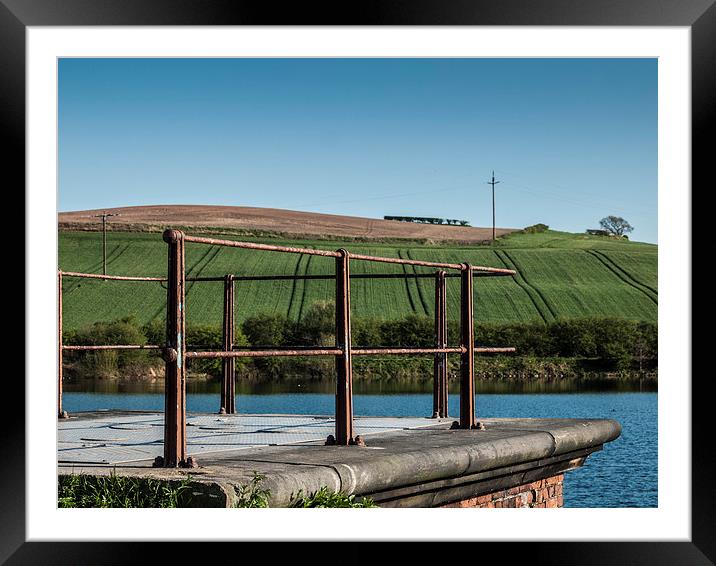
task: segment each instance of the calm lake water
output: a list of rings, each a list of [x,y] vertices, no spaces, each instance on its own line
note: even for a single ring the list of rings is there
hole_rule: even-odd
[[[657,454],[657,392],[621,391],[613,387],[611,391],[589,392],[486,393],[495,388],[482,388],[476,399],[478,417],[533,418],[608,418],[617,420],[622,425],[622,436],[588,458],[584,467],[565,474],[564,507],[658,507]],[[236,404],[237,411],[245,413],[334,414],[334,397],[328,385],[313,386],[305,393],[297,384],[287,386],[239,386]],[[163,410],[164,399],[161,387],[142,384],[104,384],[94,386],[69,384],[63,397],[64,407],[69,413],[100,409]],[[432,397],[425,386],[416,386],[419,392],[390,391],[392,387],[377,388],[373,385],[368,387],[357,386],[354,390],[354,410],[356,416],[428,416],[432,409]],[[189,412],[214,412],[218,410],[219,394],[218,383],[190,384],[188,388],[187,407]],[[450,415],[459,415],[459,398],[453,393],[448,400]],[[539,391],[541,387],[526,387],[531,389]]]

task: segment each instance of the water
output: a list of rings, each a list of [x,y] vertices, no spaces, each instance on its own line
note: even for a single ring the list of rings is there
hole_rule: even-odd
[[[574,393],[480,393],[477,397],[477,410],[479,417],[532,418],[608,418],[617,420],[622,426],[622,435],[588,458],[583,468],[565,474],[564,507],[654,507],[658,506],[657,455],[657,394],[653,392],[578,392]],[[237,411],[245,413],[312,414],[334,414],[334,395],[321,387],[307,388],[315,392],[271,392],[263,394],[241,392],[237,397]],[[163,410],[164,397],[159,386],[151,387],[127,384],[118,388],[137,392],[98,392],[67,391],[63,397],[64,409],[71,412],[102,409]],[[432,410],[432,395],[428,393],[362,393],[356,388],[354,396],[354,411],[356,416],[428,416]],[[189,412],[217,412],[218,384],[190,385],[186,405]],[[452,394],[449,399],[450,415],[459,415],[459,398]]]

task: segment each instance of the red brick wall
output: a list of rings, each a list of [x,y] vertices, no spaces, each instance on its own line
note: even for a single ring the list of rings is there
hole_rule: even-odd
[[[483,495],[440,506],[451,508],[468,508],[472,507],[485,508],[555,508],[563,506],[563,474],[541,480],[488,494]]]

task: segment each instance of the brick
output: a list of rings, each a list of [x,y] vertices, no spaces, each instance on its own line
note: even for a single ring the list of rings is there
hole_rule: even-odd
[[[560,506],[559,504],[559,500],[555,498],[549,498],[545,503],[547,508],[556,508]]]
[[[543,502],[539,503],[536,503],[531,507],[536,508],[542,508],[546,507],[546,504]]]
[[[562,496],[563,494],[563,485],[561,484],[557,484],[555,487],[555,496]]]
[[[547,478],[544,480],[546,485],[553,485],[558,483],[562,483],[562,475],[557,475],[559,476],[554,476]]]
[[[540,481],[533,482],[529,484],[529,488],[532,489],[539,489],[543,487],[543,483],[542,480],[538,480]]]
[[[504,490],[500,490],[502,491],[498,491],[491,494],[492,495],[492,499],[493,501],[496,500],[501,499],[505,497],[506,493]]]
[[[476,504],[479,505],[492,501],[492,495],[490,494],[487,494],[479,496],[476,499]]]
[[[526,486],[518,486],[508,489],[506,492],[508,496],[512,495],[516,495],[525,491]]]
[[[555,486],[553,485],[549,485],[547,488],[548,495],[550,498],[555,496]]]

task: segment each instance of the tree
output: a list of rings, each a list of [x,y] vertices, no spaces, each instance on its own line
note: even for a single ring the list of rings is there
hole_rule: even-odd
[[[610,215],[600,220],[600,224],[604,230],[615,236],[620,237],[627,233],[632,232],[634,228],[624,219],[620,217]]]

